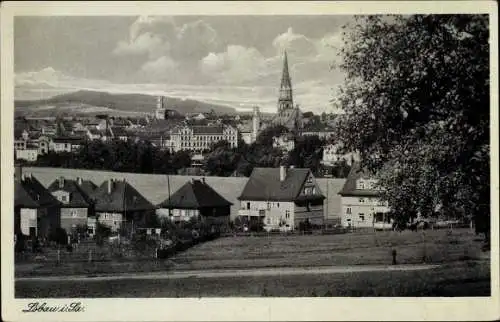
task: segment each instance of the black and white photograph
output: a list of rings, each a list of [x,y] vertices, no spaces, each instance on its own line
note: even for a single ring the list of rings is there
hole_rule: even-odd
[[[70,314],[70,319],[91,310],[85,300],[127,299],[164,300],[258,299],[270,307],[274,300],[313,300],[405,298],[409,301],[425,298],[436,301],[490,300],[498,296],[498,110],[497,51],[497,13],[492,1],[478,1],[478,12],[363,12],[363,7],[350,2],[357,10],[336,12],[334,2],[296,3],[319,13],[297,10],[264,12],[265,2],[254,12],[236,3],[216,3],[222,11],[203,12],[210,3],[187,3],[189,12],[158,9],[113,14],[78,12],[75,2],[70,14],[27,14],[11,15],[9,65],[11,89],[2,88],[2,282],[6,281],[4,264],[10,267],[12,301],[23,301],[15,316],[37,320],[46,312]],[[379,302],[372,310],[391,311],[391,302]],[[292,6],[294,2],[274,2],[273,8]],[[482,313],[494,319],[498,306]],[[6,62],[2,43],[2,73],[6,73]],[[465,319],[450,312],[449,319]]]

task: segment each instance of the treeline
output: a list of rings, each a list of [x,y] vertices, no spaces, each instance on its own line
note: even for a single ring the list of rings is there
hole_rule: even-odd
[[[159,148],[153,145],[149,142],[137,142],[116,140],[109,142],[104,142],[96,140],[87,142],[75,153],[59,153],[49,152],[48,154],[40,156],[36,162],[32,165],[38,166],[55,167],[74,168],[98,170],[107,170],[119,172],[151,173],[172,174],[176,174],[181,169],[189,167],[191,163],[191,157],[189,153],[185,151],[181,151],[174,153]]]
[[[240,141],[237,148],[231,148],[227,142],[221,141],[215,144],[206,156],[205,163],[205,171],[211,175],[220,176],[229,176],[234,175],[249,176],[254,167],[279,167],[280,165],[293,166],[300,168],[309,168],[317,176],[324,174],[328,170],[329,174],[338,178],[346,178],[351,168],[346,161],[341,162],[334,167],[329,169],[325,169],[321,164],[323,153],[323,147],[327,142],[317,136],[299,136],[295,138],[295,148],[289,152],[273,147],[273,137],[279,136],[285,134],[291,134],[288,129],[282,126],[276,126],[267,128],[261,132],[254,143],[248,145]]]
[[[288,133],[286,128],[279,126],[268,128],[261,132],[255,143],[248,145],[240,139],[237,148],[231,148],[228,142],[224,141],[217,142],[204,154],[205,158],[201,168],[207,175],[218,176],[250,176],[254,167],[277,167],[281,165],[294,166],[298,168],[310,168],[316,176],[326,174],[320,162],[322,158],[323,148],[326,142],[316,136],[297,137],[294,150],[287,152],[273,146],[273,137]],[[178,174],[181,170],[191,166],[191,154],[187,151],[182,151],[171,153],[153,145],[149,141],[137,142],[116,140],[109,142],[95,141],[87,141],[76,153],[60,153],[50,152],[39,157],[37,161],[28,165],[51,167],[76,168],[82,169],[103,170],[122,172],[170,174]],[[345,161],[328,170],[332,177],[345,178],[349,172],[350,168]]]

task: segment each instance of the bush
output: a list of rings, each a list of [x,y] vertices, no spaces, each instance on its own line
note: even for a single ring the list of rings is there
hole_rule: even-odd
[[[85,238],[87,235],[88,230],[88,226],[85,224],[78,224],[73,231],[73,234],[75,238]]]
[[[15,252],[22,252],[26,250],[26,244],[27,236],[26,236],[21,233],[20,233],[16,235]]]
[[[109,227],[105,226],[98,222],[97,221],[95,235],[96,243],[99,245],[103,245],[104,241],[104,239],[109,237],[111,234],[111,230]]]
[[[50,232],[48,237],[49,241],[51,241],[55,242],[59,245],[67,245],[68,241],[68,235],[65,229],[59,227],[54,230]]]
[[[264,224],[261,222],[257,223],[252,223],[249,227],[249,231],[256,232],[262,232],[264,229]]]

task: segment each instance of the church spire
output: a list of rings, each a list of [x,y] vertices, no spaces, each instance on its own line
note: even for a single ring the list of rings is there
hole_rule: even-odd
[[[287,53],[285,49],[284,53],[283,66],[281,82],[279,94],[278,107],[278,112],[287,109],[293,109],[293,101],[292,88],[291,81],[288,68],[288,64]]]

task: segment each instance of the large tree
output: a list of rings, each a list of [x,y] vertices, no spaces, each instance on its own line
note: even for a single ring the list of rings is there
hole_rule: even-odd
[[[362,165],[378,175],[384,190],[384,197],[403,221],[412,213],[419,213],[425,216],[434,214],[437,209],[442,213],[475,217],[477,232],[489,233],[490,177],[489,150],[489,42],[488,15],[415,15],[410,16],[379,16],[359,17],[354,24],[345,29],[341,63],[339,67],[346,73],[346,82],[341,90],[339,101],[345,113],[339,123],[339,138],[346,144],[348,149],[361,151]]]

